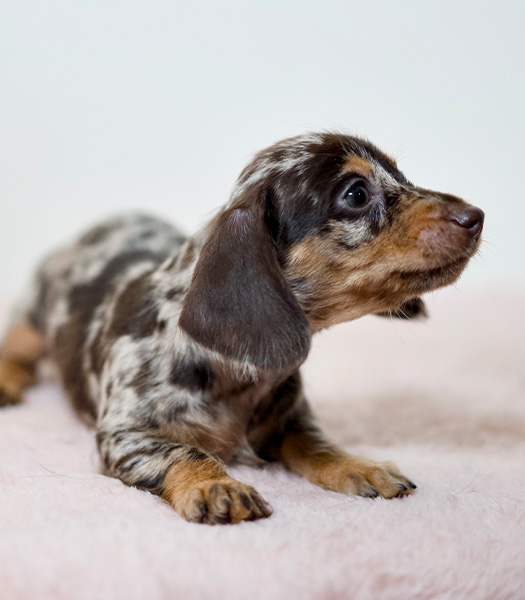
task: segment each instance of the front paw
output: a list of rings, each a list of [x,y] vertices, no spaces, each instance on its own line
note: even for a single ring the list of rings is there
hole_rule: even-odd
[[[379,462],[351,455],[342,455],[328,458],[324,457],[314,470],[315,475],[311,480],[315,483],[329,490],[372,498],[379,496],[386,498],[405,496],[413,493],[417,486],[402,474],[393,462]]]
[[[213,480],[205,481],[186,493],[179,501],[175,507],[182,516],[188,521],[204,523],[213,525],[217,524],[238,523],[244,520],[253,520],[268,517],[272,514],[271,508],[258,493],[254,488],[229,478],[222,480]]]

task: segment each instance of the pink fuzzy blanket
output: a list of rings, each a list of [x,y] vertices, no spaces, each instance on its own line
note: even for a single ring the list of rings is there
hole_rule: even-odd
[[[0,599],[127,600],[190,599],[393,599],[525,599],[525,294],[456,292],[453,288],[429,299],[431,318],[425,323],[402,323],[371,317],[319,334],[303,371],[312,404],[327,432],[350,451],[376,459],[394,460],[419,487],[414,495],[403,500],[363,499],[326,492],[274,465],[261,469],[231,468],[232,475],[258,488],[275,510],[271,519],[232,526],[202,526],[186,523],[157,497],[98,474],[94,434],[77,420],[56,383],[44,383],[28,391],[25,404],[0,410]]]

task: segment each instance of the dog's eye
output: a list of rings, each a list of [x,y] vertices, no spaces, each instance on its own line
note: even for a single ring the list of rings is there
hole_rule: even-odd
[[[362,208],[368,204],[369,198],[369,193],[364,180],[359,179],[359,180],[354,181],[346,191],[344,199],[347,204],[352,208]]]

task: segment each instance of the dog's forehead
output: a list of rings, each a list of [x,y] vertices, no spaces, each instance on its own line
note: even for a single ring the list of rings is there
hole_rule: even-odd
[[[310,163],[319,161],[325,163],[330,162],[334,165],[338,165],[342,172],[354,172],[365,177],[371,177],[374,173],[403,184],[409,183],[398,168],[395,160],[367,140],[349,135],[333,133],[314,133],[290,138],[274,145],[273,159],[281,161],[283,167],[297,165],[302,162]],[[332,158],[331,162],[326,160]]]
[[[324,132],[305,134],[291,138],[284,139],[268,147],[256,154],[241,173],[232,191],[231,202],[237,201],[246,191],[262,184],[292,188],[296,191],[300,185],[303,189],[318,190],[331,187],[339,181],[340,177],[352,172],[367,178],[374,176],[386,186],[411,185],[393,160],[371,143],[366,140],[344,134]]]

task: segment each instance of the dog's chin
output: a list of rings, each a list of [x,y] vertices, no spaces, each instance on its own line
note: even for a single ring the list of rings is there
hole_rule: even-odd
[[[458,280],[469,262],[472,254],[467,255],[437,266],[408,271],[399,275],[406,283],[411,295],[414,294],[420,295],[452,284]]]

